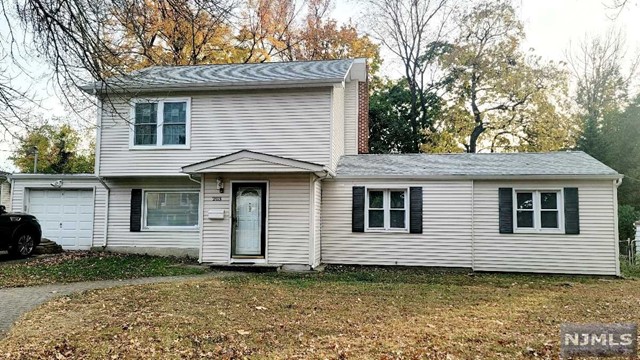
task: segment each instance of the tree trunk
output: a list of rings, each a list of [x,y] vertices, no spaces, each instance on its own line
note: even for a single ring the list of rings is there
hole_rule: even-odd
[[[469,145],[466,152],[472,153],[476,153],[477,147],[477,141],[479,137],[484,131],[485,129],[483,125],[481,112],[477,104],[477,85],[479,80],[479,76],[477,74],[476,68],[474,65],[473,72],[471,78],[471,86],[470,91],[471,105],[475,126],[470,136]]]
[[[475,127],[472,132],[470,136],[469,145],[467,149],[468,149],[467,153],[476,153],[477,149],[477,141],[479,137],[484,131],[485,130],[481,122],[480,124]]]

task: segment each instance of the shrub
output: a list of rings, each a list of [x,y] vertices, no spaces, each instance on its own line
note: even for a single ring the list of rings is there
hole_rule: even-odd
[[[634,239],[635,237],[635,223],[640,217],[640,212],[636,210],[633,206],[627,205],[620,205],[618,211],[619,233],[619,240]]]
[[[636,234],[635,223],[640,217],[640,212],[636,210],[633,206],[627,205],[621,205],[618,209],[619,240],[634,239]],[[621,255],[626,256],[629,254],[628,244],[625,240],[620,242],[619,250]],[[635,247],[636,246],[632,245],[632,253],[635,253]]]

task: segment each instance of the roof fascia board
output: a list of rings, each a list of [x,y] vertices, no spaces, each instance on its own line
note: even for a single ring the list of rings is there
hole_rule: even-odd
[[[18,173],[10,175],[11,178],[20,180],[23,179],[67,179],[88,180],[95,180],[98,178],[93,174],[27,174]]]
[[[382,181],[389,180],[471,180],[614,180],[623,178],[623,175],[536,175],[494,175],[490,176],[466,175],[429,175],[425,176],[413,175],[390,175],[384,176],[380,175],[370,176],[360,176],[342,175],[338,174],[335,178],[337,180],[378,180]]]
[[[320,165],[303,162],[297,160],[278,157],[266,154],[255,153],[245,150],[200,163],[186,166],[182,168],[182,173],[195,173],[204,172],[209,169],[213,170],[217,166],[245,158],[280,165],[312,172],[324,171],[324,166]]]
[[[331,87],[335,84],[345,82],[344,78],[331,79],[319,81],[287,82],[251,83],[244,84],[232,83],[202,84],[184,84],[168,86],[156,86],[152,85],[144,86],[125,86],[111,85],[107,88],[94,85],[86,86],[80,86],[80,89],[89,94],[102,93],[125,93],[169,91],[224,91],[254,89],[256,90],[267,89],[302,88],[327,87]]]

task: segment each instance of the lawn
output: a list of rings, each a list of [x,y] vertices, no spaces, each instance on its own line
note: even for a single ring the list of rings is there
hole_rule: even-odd
[[[193,264],[193,260],[174,258],[139,255],[130,255],[99,252],[78,251],[59,254],[52,256],[31,258],[24,262],[4,264],[0,263],[0,288],[29,286],[45,284],[114,279],[127,279],[143,277],[183,275],[202,273],[206,270],[182,265]]]
[[[182,283],[148,285],[96,291],[55,300],[26,315],[0,343],[0,356],[13,359],[86,358],[108,359],[155,358],[184,359],[208,358],[369,359],[479,359],[558,358],[559,344],[559,327],[562,322],[640,322],[640,284],[637,280],[586,277],[478,274],[474,276],[462,273],[415,269],[337,268],[321,274],[253,274],[241,277],[201,279]]]

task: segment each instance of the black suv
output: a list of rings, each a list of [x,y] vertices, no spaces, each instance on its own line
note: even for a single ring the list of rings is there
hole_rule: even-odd
[[[36,247],[41,241],[41,227],[35,216],[23,213],[8,213],[4,205],[0,205],[0,250],[8,250],[10,254],[14,256],[27,257],[31,255]]]

